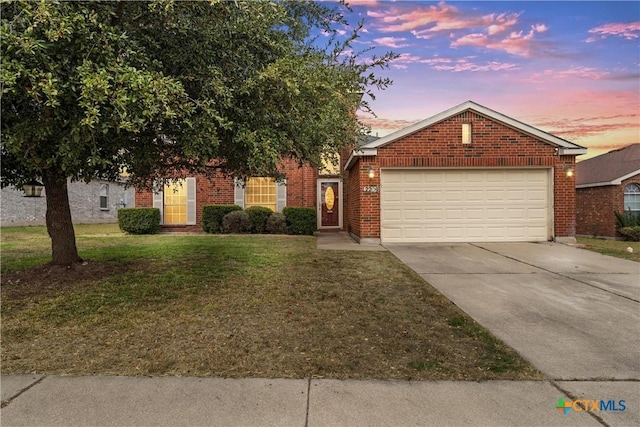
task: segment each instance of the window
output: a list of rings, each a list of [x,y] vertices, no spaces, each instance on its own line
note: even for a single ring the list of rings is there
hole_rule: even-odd
[[[624,208],[625,212],[629,212],[635,215],[640,215],[640,185],[633,183],[625,186],[624,193]]]
[[[103,210],[107,210],[109,209],[108,194],[108,184],[103,184],[100,188],[99,201],[100,209]]]
[[[471,142],[471,135],[472,127],[471,123],[463,123],[462,126],[462,143],[465,144],[470,144]]]
[[[245,208],[253,206],[261,206],[269,208],[275,212],[276,210],[276,183],[273,178],[263,177],[254,177],[247,180],[245,191]]]
[[[177,182],[165,184],[164,189],[164,224],[186,224],[187,216],[187,195],[186,186],[184,180],[181,180]]]

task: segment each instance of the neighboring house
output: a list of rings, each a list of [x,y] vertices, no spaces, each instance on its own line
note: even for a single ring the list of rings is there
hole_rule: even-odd
[[[640,143],[636,143],[578,163],[576,168],[577,226],[577,234],[589,236],[616,237],[616,221],[615,212],[627,211],[640,216]]]
[[[94,180],[88,183],[82,182],[68,182],[69,201],[72,219],[75,224],[88,223],[102,223],[117,222],[117,210],[123,207],[135,207],[135,190],[131,188],[125,189],[124,183]],[[45,225],[46,203],[46,190],[42,191],[41,197],[25,197],[23,190],[10,186],[1,190],[0,209],[0,222],[2,226],[19,225]]]
[[[469,101],[385,137],[367,141],[352,152],[344,152],[340,170],[318,171],[291,161],[282,162],[287,181],[279,185],[264,177],[251,178],[244,184],[221,176],[211,180],[201,177],[187,177],[179,187],[168,186],[158,193],[142,192],[136,194],[136,206],[154,206],[161,209],[164,226],[199,227],[203,205],[234,203],[245,208],[259,204],[280,212],[284,206],[311,206],[318,210],[318,230],[331,229],[347,230],[357,241],[364,243],[423,242],[524,241],[575,240],[575,157],[587,151],[582,147]]]

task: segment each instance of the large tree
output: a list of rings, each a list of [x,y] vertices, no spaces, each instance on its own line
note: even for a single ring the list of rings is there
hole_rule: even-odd
[[[46,223],[52,243],[52,263],[66,265],[79,261],[67,195],[67,180],[115,179],[125,171],[133,186],[151,188],[156,178],[191,173],[210,173],[216,169],[235,176],[278,176],[277,166],[282,156],[317,165],[323,155],[334,153],[354,141],[363,128],[353,110],[369,106],[355,94],[389,86],[390,80],[376,76],[372,69],[385,66],[395,56],[392,52],[376,58],[352,52],[351,43],[358,36],[359,26],[351,28],[343,14],[349,9],[311,2],[285,1],[213,1],[205,2],[99,2],[3,1],[1,5],[2,95],[2,185],[19,185],[33,179],[41,179],[46,189],[47,204]],[[351,29],[345,38],[340,36],[346,27]]]

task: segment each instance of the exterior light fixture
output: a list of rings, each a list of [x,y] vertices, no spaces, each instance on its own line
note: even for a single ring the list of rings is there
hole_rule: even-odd
[[[36,180],[32,180],[22,185],[22,189],[24,193],[24,197],[41,197],[42,189],[43,191],[44,185]]]
[[[372,166],[369,166],[368,173],[369,178],[372,179],[373,179],[375,175],[374,170]]]
[[[569,177],[573,177],[574,173],[571,167],[571,165],[564,164],[563,166],[563,170],[566,172],[566,176]]]

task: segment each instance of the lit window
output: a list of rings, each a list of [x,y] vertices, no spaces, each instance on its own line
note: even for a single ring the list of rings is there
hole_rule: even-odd
[[[636,215],[640,215],[640,185],[634,183],[626,185],[624,192],[624,211]]]
[[[103,184],[100,188],[100,193],[99,197],[100,209],[103,210],[108,210],[108,184]]]
[[[462,126],[462,143],[465,144],[470,144],[471,142],[471,132],[472,128],[471,123],[463,123]]]
[[[269,208],[275,212],[276,210],[276,183],[274,178],[264,177],[255,177],[253,178],[249,178],[246,184],[245,191],[245,208],[253,206],[261,206]]]
[[[164,187],[164,224],[186,224],[187,216],[187,194],[185,180],[181,180],[177,182],[166,184]]]

